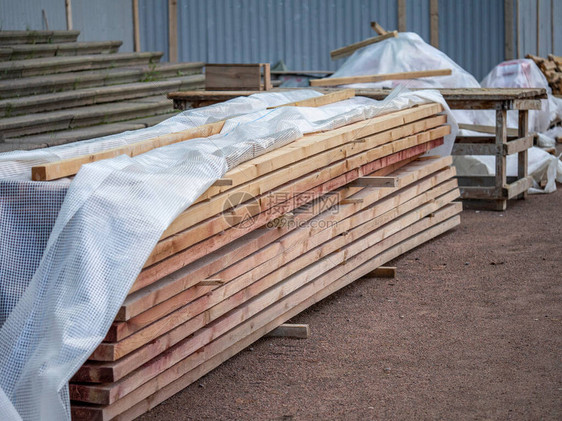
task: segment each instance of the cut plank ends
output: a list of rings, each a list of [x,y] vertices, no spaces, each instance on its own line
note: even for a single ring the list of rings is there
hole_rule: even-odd
[[[451,157],[419,157],[424,153],[442,144],[450,130],[437,104],[424,104],[325,132],[308,135],[290,144],[251,160],[231,170],[193,205],[176,219],[160,240],[121,308],[105,339],[77,372],[69,384],[72,419],[134,419],[198,379],[263,336],[309,337],[308,326],[282,325],[305,309],[348,284],[362,277],[395,276],[395,268],[383,268],[389,261],[455,227],[460,221],[461,204],[456,202],[460,195]],[[255,222],[250,226],[228,225],[221,204],[229,194],[249,191],[256,199],[228,208],[226,214],[236,216],[247,210]]]

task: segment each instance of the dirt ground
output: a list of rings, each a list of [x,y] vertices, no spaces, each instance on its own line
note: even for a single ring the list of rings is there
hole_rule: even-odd
[[[562,419],[562,185],[555,194],[530,196],[527,201],[511,201],[506,212],[464,210],[460,227],[414,250],[391,263],[399,268],[396,279],[361,279],[296,317],[291,322],[310,324],[311,336],[307,339],[264,338],[144,416],[142,420],[211,420],[439,419]]]

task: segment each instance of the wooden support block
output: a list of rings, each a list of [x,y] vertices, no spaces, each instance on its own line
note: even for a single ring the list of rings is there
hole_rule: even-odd
[[[307,339],[310,334],[309,324],[282,324],[267,334],[266,336],[271,337],[281,337],[303,339]]]
[[[406,72],[357,76],[334,78],[314,79],[309,81],[311,86],[333,86],[360,83],[367,83],[384,81],[389,80],[403,80],[430,77],[451,75],[452,73],[451,69],[439,69],[435,70],[429,70]]]
[[[388,33],[381,25],[374,21],[371,22],[371,27],[376,33],[380,35],[384,35]]]
[[[219,279],[205,279],[207,280],[203,280],[196,284],[199,286],[219,286],[224,284],[225,283],[223,280]]]
[[[398,181],[397,177],[383,176],[365,176],[359,178],[350,184],[351,187],[364,187],[387,188],[393,188],[398,186]]]
[[[220,179],[219,179],[213,183],[213,186],[217,187],[226,186],[232,186],[233,184],[233,180],[231,179],[226,178],[222,178]]]
[[[396,276],[396,267],[388,267],[382,266],[364,275],[364,278],[395,278]]]
[[[210,91],[219,90],[251,90],[262,91],[271,89],[270,64],[266,63],[238,64],[220,64],[206,64],[205,69],[206,82],[205,89]]]
[[[365,40],[343,47],[337,49],[330,52],[331,60],[335,60],[346,57],[350,55],[357,50],[366,46],[388,39],[393,37],[397,37],[397,31],[392,31],[380,36],[369,38]]]

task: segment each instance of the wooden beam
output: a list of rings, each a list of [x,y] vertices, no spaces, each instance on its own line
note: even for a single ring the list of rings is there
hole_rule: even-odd
[[[345,89],[330,93],[316,97],[306,99],[290,103],[284,104],[280,106],[274,107],[269,107],[268,109],[278,108],[282,107],[291,106],[296,106],[317,107],[341,101],[355,97],[355,89]]]
[[[402,32],[406,32],[407,30],[406,6],[406,0],[398,0],[398,31]]]
[[[379,35],[384,35],[388,33],[381,25],[374,21],[372,21],[371,24],[371,28]]]
[[[177,0],[168,0],[168,33],[169,55],[169,61],[173,63],[178,61],[178,45],[177,6]]]
[[[494,134],[496,133],[496,126],[480,125],[460,123],[458,125],[459,129],[474,131],[483,133]],[[518,136],[518,130],[514,128],[507,128],[507,136]]]
[[[398,179],[396,177],[386,176],[365,176],[359,178],[350,184],[353,187],[363,187],[386,188],[390,188],[397,187],[398,183]]]
[[[286,338],[307,339],[310,334],[310,329],[308,324],[282,324],[270,332],[265,336],[270,337],[282,337]]]
[[[140,30],[139,11],[139,7],[138,0],[132,0],[133,20],[133,29],[134,51],[137,52],[141,52],[140,41]]]
[[[438,0],[430,0],[430,43],[434,48],[439,48],[439,4]]]
[[[514,37],[514,0],[504,0],[504,18],[505,34],[504,57],[505,60],[510,60],[515,58]]]
[[[112,158],[124,154],[133,157],[156,148],[191,139],[202,137],[208,137],[219,133],[224,125],[225,121],[221,121],[174,133],[160,136],[135,143],[90,154],[44,164],[32,167],[32,180],[39,181],[45,181],[57,179],[74,175],[78,172],[82,165],[104,159]]]
[[[430,70],[416,71],[381,74],[333,78],[316,79],[310,80],[310,86],[333,86],[357,83],[367,83],[384,81],[389,80],[395,80],[414,79],[427,77],[444,76],[453,74],[451,69],[438,69],[436,70]]]
[[[427,203],[438,206],[433,200],[446,202],[445,193],[456,187],[456,180],[450,179],[455,173],[450,169],[439,169],[450,163],[450,159],[434,158],[430,161],[419,161],[411,165],[411,170],[403,171],[401,175],[403,190],[395,197],[390,197],[390,192],[378,191],[367,191],[364,209],[369,208],[365,212],[355,215],[356,210],[342,209],[332,217],[339,221],[335,235],[344,230],[349,230],[366,222],[377,226],[381,226],[402,214]],[[325,230],[306,225],[306,229],[291,231],[282,242],[284,246],[280,251],[275,244],[282,240],[277,240],[270,244],[264,243],[264,238],[277,232],[269,230],[259,231],[260,240],[250,249],[246,250],[240,261],[219,272],[221,279],[231,282],[228,290],[234,293],[231,288],[242,279],[234,280],[239,274],[237,267],[244,267],[245,256],[251,256],[255,251],[259,255],[256,261],[268,261],[267,265],[268,271],[283,265],[291,256],[286,254],[293,250],[292,256],[301,256],[300,247],[311,249],[324,241],[321,236],[326,234]],[[175,284],[165,283],[157,289],[151,289],[153,295],[150,298],[149,311],[140,310],[135,313],[142,314],[140,320],[130,319],[133,324],[154,322],[147,315],[154,310],[161,318],[158,307],[167,305],[169,312],[195,300],[190,295],[190,290],[170,289],[173,285],[177,287],[185,285],[184,279],[178,277]],[[105,364],[106,369],[99,365],[87,365],[78,371],[74,381],[98,381],[106,382],[115,381],[125,376],[129,371],[124,368],[133,362],[130,357],[115,363]],[[214,254],[219,268],[223,261],[236,262],[241,251],[248,248],[250,243],[246,240]],[[186,279],[196,279],[203,275],[200,268],[195,272],[186,269],[181,270]],[[263,270],[253,267],[246,276],[252,276],[251,272],[264,276]],[[286,255],[280,255],[276,258],[269,252],[276,251]],[[436,173],[428,179],[423,177],[428,173]],[[316,211],[330,212],[321,206]],[[170,305],[177,297],[178,302],[175,307]],[[208,272],[218,272],[213,267],[209,267]],[[141,365],[143,361],[137,361],[135,368]],[[171,298],[164,302],[158,301],[166,297]],[[290,248],[291,244],[298,245],[297,249]],[[152,358],[150,354],[145,357],[147,360]],[[254,257],[247,257],[250,263]],[[278,265],[272,266],[276,259]],[[177,341],[167,344],[173,346]],[[298,218],[307,217],[299,214]],[[207,305],[215,305],[211,301]],[[131,300],[127,297],[126,304]]]
[[[265,260],[272,258],[267,254],[267,245],[276,241],[283,235],[285,231],[269,230],[262,230],[257,234],[241,238],[227,247],[206,255],[209,262],[206,266],[194,268],[190,266],[185,266],[169,277],[169,282],[161,283],[157,293],[153,289],[141,291],[133,295],[128,296],[117,316],[117,321],[126,321],[139,314],[146,311],[152,306],[176,296],[191,285],[182,280],[207,278],[215,275],[220,271],[224,270],[224,261],[232,262],[258,252],[259,258]],[[440,178],[420,180],[429,172],[437,172],[451,164],[452,160],[449,156],[447,160],[434,158],[428,161],[432,163],[423,163],[426,172],[412,171],[400,174],[400,186],[405,187],[415,183],[417,191],[425,191],[430,187],[426,183],[438,184],[444,180]],[[364,196],[363,206],[373,205],[377,201],[374,211],[381,214],[389,210],[389,203],[384,200],[393,190],[383,189],[385,190],[368,190]],[[295,213],[295,221],[301,225],[329,207],[328,202],[332,202],[327,195],[305,213]],[[312,227],[307,226],[310,231],[300,231],[297,235],[293,230],[296,225],[288,228],[292,231],[287,238],[295,238],[296,243],[306,240],[310,233],[314,232]],[[377,173],[383,174],[395,171],[405,162],[410,163],[412,159],[387,166]],[[335,218],[343,219],[352,215],[355,209],[349,207],[345,209],[340,209]],[[401,196],[405,201],[411,199],[410,192],[407,187]],[[345,191],[340,193],[346,198],[356,191],[351,189],[349,193]],[[186,302],[189,298],[182,298],[180,302]],[[223,273],[221,277],[225,279],[229,276]],[[409,167],[415,167],[414,163]]]
[[[67,30],[72,30],[73,28],[72,9],[71,4],[71,0],[65,0],[65,4],[66,22]]]
[[[143,141],[86,155],[83,155],[68,159],[39,165],[32,167],[31,174],[32,180],[37,181],[48,181],[71,176],[77,174],[82,165],[89,163],[111,158],[124,154],[133,157],[159,147],[166,146],[175,143],[200,137],[208,137],[220,133],[224,125],[225,121],[220,121],[174,133],[163,135]],[[320,99],[312,98],[311,101],[305,100],[293,103],[293,106],[318,106],[316,104],[335,102],[340,98],[344,99],[354,96],[354,90],[348,89],[325,95],[326,99]],[[219,181],[219,185],[227,185],[225,181]],[[283,104],[273,108],[284,106]]]
[[[382,266],[364,275],[364,278],[395,278],[396,276],[396,267],[384,266]]]
[[[388,39],[393,37],[397,37],[397,31],[392,31],[380,36],[369,38],[365,40],[343,47],[334,50],[329,53],[333,61],[334,60],[340,59],[350,55],[357,50],[366,46]]]

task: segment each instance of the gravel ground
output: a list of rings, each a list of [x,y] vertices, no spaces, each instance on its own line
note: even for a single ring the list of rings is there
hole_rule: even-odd
[[[264,338],[192,385],[143,416],[141,420],[270,420],[351,419],[562,419],[562,230],[559,217],[562,209],[562,188],[561,184],[555,194],[530,196],[526,201],[511,201],[506,212],[464,210],[460,227],[414,250],[391,263],[399,269],[396,279],[361,279],[294,318],[292,322],[310,324],[311,334],[309,339]]]

